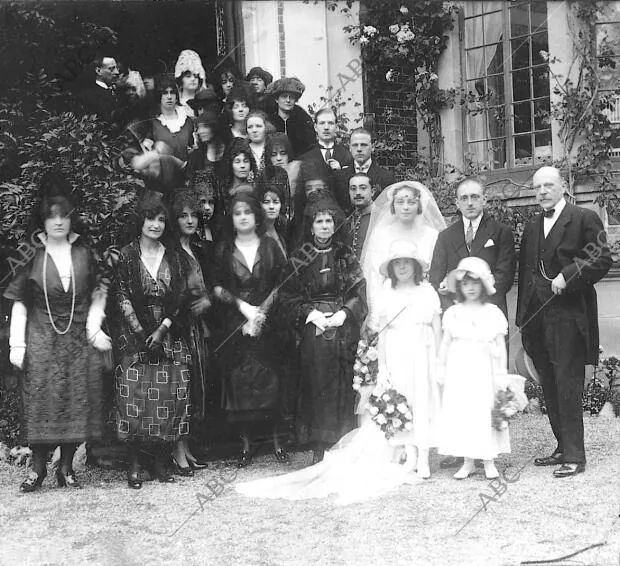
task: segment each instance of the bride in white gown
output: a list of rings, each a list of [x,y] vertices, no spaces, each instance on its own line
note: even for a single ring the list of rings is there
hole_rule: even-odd
[[[370,234],[366,242],[374,246],[372,254],[363,254],[373,265],[362,265],[364,272],[376,270],[377,286],[369,303],[371,311],[369,326],[379,333],[380,368],[377,391],[393,387],[406,396],[414,414],[414,433],[398,433],[389,442],[367,412],[363,410],[361,426],[343,437],[325,455],[324,460],[312,466],[291,473],[238,484],[235,490],[249,497],[297,500],[335,496],[335,503],[341,505],[365,500],[379,496],[405,483],[414,484],[429,476],[428,469],[417,475],[412,473],[416,463],[408,455],[409,463],[400,464],[401,447],[412,442],[428,453],[428,447],[433,446],[431,430],[438,407],[438,398],[434,377],[436,337],[438,327],[439,301],[435,292],[426,281],[421,281],[423,272],[427,269],[437,235],[437,222],[426,225],[417,218],[424,219],[424,213],[416,214],[420,204],[437,213],[441,225],[443,221],[432,196],[423,185],[414,182],[396,184],[383,191],[387,198],[378,199],[375,209],[375,228],[381,232]],[[401,257],[413,259],[418,265],[417,283],[402,289],[395,284],[394,268],[390,271],[387,265]],[[416,216],[412,226],[394,219],[402,208]],[[422,187],[424,191],[398,190],[406,185],[410,187]],[[381,233],[382,253],[375,237]],[[423,194],[417,206],[410,201]],[[392,202],[403,195],[406,202]],[[421,246],[414,243],[419,235]]]

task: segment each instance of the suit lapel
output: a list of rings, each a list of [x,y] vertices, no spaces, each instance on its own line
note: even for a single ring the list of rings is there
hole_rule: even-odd
[[[454,252],[458,259],[457,263],[462,259],[469,256],[469,252],[465,243],[464,228],[464,224],[462,218],[455,223],[455,232],[451,240],[451,244],[453,248]]]

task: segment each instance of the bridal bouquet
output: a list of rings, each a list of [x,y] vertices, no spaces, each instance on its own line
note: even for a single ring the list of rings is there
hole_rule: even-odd
[[[407,401],[406,397],[394,389],[388,389],[378,395],[372,394],[369,399],[368,406],[372,419],[383,432],[385,436],[388,440],[398,432],[403,431],[411,431],[413,428],[413,415]]]
[[[359,340],[356,356],[353,369],[354,373],[353,384],[353,389],[359,391],[364,386],[375,385],[378,371],[378,351],[376,345],[376,335],[370,334],[366,337]]]

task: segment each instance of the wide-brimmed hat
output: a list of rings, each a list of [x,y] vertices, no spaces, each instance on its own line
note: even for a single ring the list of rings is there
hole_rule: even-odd
[[[260,67],[253,67],[248,73],[245,80],[249,82],[252,77],[258,77],[262,79],[266,86],[273,82],[273,78],[272,74]]]
[[[217,95],[213,89],[202,89],[198,92],[197,92],[194,98],[187,101],[187,104],[195,111],[201,108],[208,107],[216,103],[219,104],[219,99]]]
[[[396,259],[403,258],[413,259],[419,263],[423,271],[426,271],[429,267],[428,262],[422,255],[416,245],[412,242],[404,240],[395,240],[390,246],[387,259],[381,263],[379,270],[382,276],[387,277],[389,276],[388,269],[390,262]]]
[[[457,282],[461,281],[466,275],[480,280],[486,291],[489,295],[493,295],[496,291],[494,286],[495,280],[488,264],[482,259],[474,256],[462,259],[455,270],[451,271],[448,275],[446,284],[448,291],[455,293],[457,288]]]
[[[276,98],[282,93],[289,92],[301,97],[305,90],[305,85],[296,77],[283,77],[270,84],[267,88],[266,92]]]

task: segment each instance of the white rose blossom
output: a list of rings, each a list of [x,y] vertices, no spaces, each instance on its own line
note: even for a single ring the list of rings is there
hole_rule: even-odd
[[[363,31],[365,34],[371,37],[377,34],[378,32],[378,30],[373,26],[364,26]]]
[[[408,8],[404,5],[401,5],[400,10],[400,12],[404,15],[408,14],[409,12]]]
[[[406,404],[402,403],[401,403],[397,405],[397,409],[401,414],[405,414],[406,413],[408,409]]]
[[[392,419],[392,425],[393,425],[395,429],[400,429],[402,425],[403,424],[401,420],[397,418],[393,418],[395,419]]]
[[[373,416],[378,414],[379,410],[376,406],[372,406],[369,411],[372,416],[373,414]]]
[[[395,408],[393,404],[388,404],[386,407],[385,411],[387,414],[391,414],[394,413]]]
[[[394,24],[390,26],[389,25],[389,30],[392,34],[396,34],[400,29],[400,27],[398,24]]]
[[[360,41],[361,44],[367,44],[369,41],[368,37],[362,36],[359,41]]]
[[[375,421],[381,425],[388,423],[384,415],[380,414],[379,414],[376,419],[377,420]]]
[[[394,72],[391,68],[386,74],[385,76],[387,81],[389,82],[393,81],[395,73]]]

